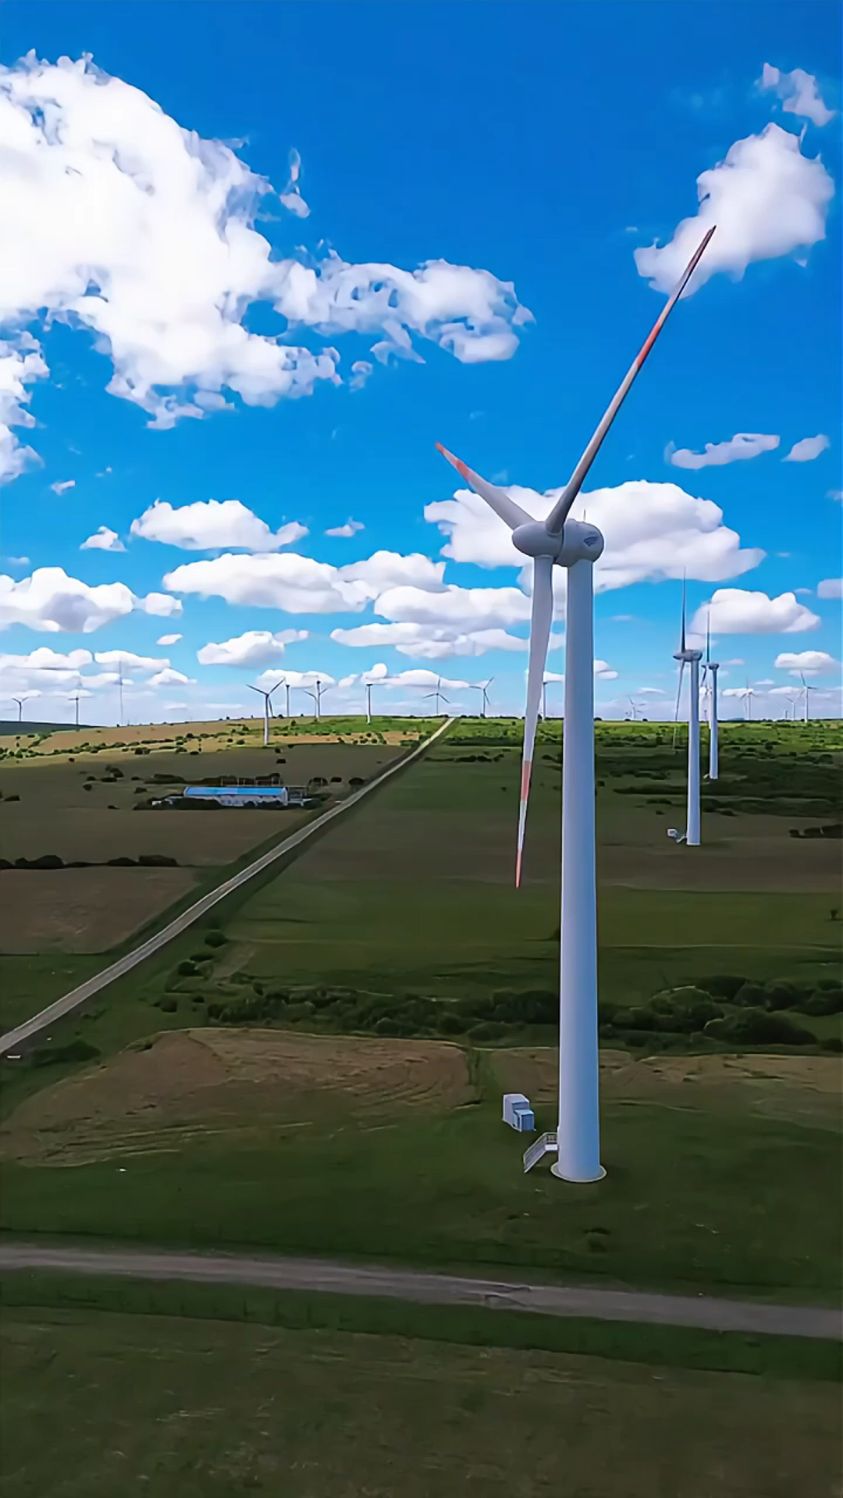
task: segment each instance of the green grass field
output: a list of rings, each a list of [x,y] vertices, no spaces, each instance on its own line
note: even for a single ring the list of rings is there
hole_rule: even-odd
[[[11,1498],[106,1498],[139,1486],[160,1498],[234,1498],[251,1491],[311,1498],[465,1493],[480,1498],[527,1497],[560,1492],[701,1498],[715,1492],[723,1498],[830,1498],[839,1481],[838,1392],[832,1384],[640,1364],[598,1357],[414,1339],[396,1335],[86,1311],[8,1309],[3,1320],[3,1490]],[[45,1411],[60,1412],[45,1440]]]

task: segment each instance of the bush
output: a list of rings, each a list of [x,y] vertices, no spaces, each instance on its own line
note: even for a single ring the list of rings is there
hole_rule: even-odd
[[[438,1015],[437,1028],[442,1035],[454,1035],[466,1033],[466,1022],[463,1016],[450,1010],[446,1010]]]
[[[77,1039],[63,1045],[37,1050],[32,1054],[31,1063],[34,1067],[60,1063],[93,1060],[101,1054],[98,1048],[81,1039]]]
[[[704,979],[705,989],[711,996],[731,1001],[748,980],[744,977],[725,975],[715,975]]]
[[[805,995],[798,986],[787,980],[772,980],[765,985],[766,1007],[772,1010],[789,1009],[799,1005],[800,998]]]
[[[767,993],[763,985],[753,982],[745,982],[734,996],[733,1002],[743,1007],[757,1008],[766,1006]]]
[[[64,867],[64,860],[56,854],[46,854],[29,860],[21,858],[15,860],[15,866],[19,868],[40,869],[59,869]]]
[[[817,990],[808,997],[800,1002],[798,1006],[801,1012],[813,1016],[826,1016],[843,1012],[843,988]]]
[[[158,853],[142,854],[138,856],[137,865],[144,867],[177,867],[179,863],[178,859],[172,856]]]
[[[471,1027],[468,1033],[472,1040],[491,1040],[498,1039],[507,1033],[507,1025],[498,1021],[483,1021]]]
[[[177,964],[175,971],[178,976],[196,976],[198,971],[195,962],[190,959],[184,959]]]
[[[166,996],[159,1001],[157,1006],[162,1012],[169,1013],[173,1013],[177,1011],[177,1000],[173,997]]]
[[[843,1053],[843,1039],[836,1036],[824,1038],[820,1043],[821,1049],[837,1054]]]
[[[227,938],[221,930],[215,929],[211,929],[205,935],[204,940],[207,945],[213,948],[217,948],[227,943]]]
[[[811,1032],[796,1026],[782,1016],[768,1012],[764,1009],[749,1007],[738,1014],[711,1020],[704,1027],[703,1033],[710,1038],[749,1044],[783,1044],[796,1046],[815,1043],[816,1039]]]

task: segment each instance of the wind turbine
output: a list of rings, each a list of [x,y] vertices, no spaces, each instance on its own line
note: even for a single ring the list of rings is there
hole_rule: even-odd
[[[752,697],[756,694],[754,690],[750,685],[747,678],[744,693],[745,715],[748,721],[752,721]]]
[[[642,706],[643,705],[635,701],[632,697],[628,697],[627,699],[629,703],[633,722],[637,721],[638,713]]]
[[[118,681],[119,703],[119,719],[118,726],[123,726],[124,710],[123,687],[124,686],[123,669],[123,662],[121,657],[118,662]]]
[[[532,609],[516,861],[516,885],[520,884],[524,836],[539,705],[553,613],[553,567],[567,569],[567,639],[565,680],[561,889],[559,1105],[554,1176],[576,1182],[598,1181],[605,1173],[600,1163],[597,999],[593,637],[593,564],[603,552],[603,537],[594,525],[571,519],[571,510],[615,416],[712,236],[711,228],[699,246],[597,426],[562,493],[544,521],[535,521],[505,490],[489,483],[438,443],[439,451],[509,528],[515,549],[533,561]]]
[[[688,846],[698,846],[700,842],[700,755],[699,732],[699,701],[700,693],[699,664],[702,658],[702,651],[688,648],[686,640],[686,590],[683,582],[680,641],[679,649],[673,656],[680,664],[675,713],[675,725],[678,720],[683,677],[686,663],[690,666],[688,731],[687,811],[685,841]]]
[[[435,698],[435,711],[434,716],[439,716],[440,703],[440,699],[450,706],[449,698],[445,697],[441,690],[441,684],[442,678],[439,677],[434,691],[425,694],[425,700],[431,698]]]
[[[710,607],[707,616],[706,641],[706,653],[703,668],[703,680],[706,684],[708,703],[709,747],[709,781],[717,781],[719,777],[719,740],[717,674],[720,663],[711,660],[710,645]]]
[[[264,747],[269,747],[270,737],[271,696],[283,682],[283,678],[269,690],[265,690],[254,685],[248,683],[249,689],[253,690],[264,699],[264,719],[263,742]]]
[[[78,730],[79,724],[79,703],[80,699],[78,693],[74,696],[67,699],[75,703],[75,726]]]
[[[803,722],[808,724],[810,717],[810,712],[809,695],[811,691],[817,690],[807,682],[804,674],[800,671],[800,677],[802,684],[804,696],[803,697]]]
[[[22,711],[26,698],[20,699],[13,697],[12,701],[16,703],[18,708],[18,722],[22,723]]]
[[[320,678],[316,678],[315,683],[315,690],[305,689],[307,695],[311,696],[315,705],[315,716],[318,722],[321,718],[321,700],[324,692],[331,688],[327,685],[323,685]]]
[[[470,684],[472,689],[482,692],[481,705],[481,716],[486,719],[489,700],[488,695],[488,688],[492,683],[495,678],[490,678],[484,683],[474,683]]]

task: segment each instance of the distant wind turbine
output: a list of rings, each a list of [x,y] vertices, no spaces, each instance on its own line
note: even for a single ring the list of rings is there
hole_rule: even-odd
[[[488,688],[492,683],[495,678],[490,678],[484,683],[471,683],[471,689],[480,691],[482,695],[481,702],[481,717],[486,718],[489,701],[488,694]]]
[[[16,703],[18,707],[18,722],[22,723],[22,714],[23,706],[27,698],[20,699],[13,697],[12,701]]]
[[[686,830],[684,840],[687,846],[698,846],[700,842],[700,755],[699,732],[699,699],[700,695],[699,666],[703,652],[688,647],[686,639],[686,586],[683,580],[680,639],[679,648],[673,658],[680,662],[674,722],[677,726],[685,664],[690,666],[688,724],[687,803]]]
[[[316,677],[315,684],[315,690],[305,688],[306,694],[310,696],[313,700],[315,705],[315,716],[318,722],[321,718],[321,703],[322,697],[326,691],[331,689],[329,685],[323,685],[322,680]]]
[[[270,738],[271,698],[273,693],[283,684],[283,678],[270,689],[266,690],[252,684],[246,684],[254,691],[264,699],[264,718],[263,741],[264,748],[269,746]]]
[[[706,653],[703,668],[703,680],[706,685],[709,732],[709,781],[717,781],[719,777],[719,738],[717,674],[720,663],[711,660],[710,643],[710,607],[707,616],[706,639]]]
[[[511,531],[514,548],[532,561],[532,597],[525,720],[516,859],[516,885],[520,883],[526,819],[539,708],[553,615],[553,566],[565,567],[567,573],[560,948],[560,1021],[558,1123],[555,1137],[544,1142],[558,1155],[551,1172],[559,1178],[576,1182],[598,1181],[605,1174],[600,1161],[597,982],[594,721],[593,565],[603,551],[604,539],[594,525],[571,518],[572,508],[616,415],[711,238],[713,227],[701,242],[594,431],[559,498],[543,520],[536,520],[504,489],[490,483],[437,443],[440,452]]]
[[[810,710],[809,693],[818,690],[808,683],[803,673],[800,671],[800,678],[802,683],[803,693],[803,719],[804,723],[808,723],[810,718]]]
[[[442,677],[439,677],[434,691],[425,694],[425,700],[435,697],[435,705],[434,716],[440,716],[440,699],[448,705],[450,705],[449,699],[442,693],[441,688]]]
[[[752,698],[756,694],[754,690],[747,679],[746,685],[743,693],[745,708],[745,715],[748,721],[752,721]]]
[[[80,699],[78,693],[69,699],[71,701],[75,704],[75,727],[79,728],[79,703]]]
[[[629,706],[631,711],[632,721],[637,721],[639,711],[642,711],[642,704],[636,701],[632,697],[628,697]]]

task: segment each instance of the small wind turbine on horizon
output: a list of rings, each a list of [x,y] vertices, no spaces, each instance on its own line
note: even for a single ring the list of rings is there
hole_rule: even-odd
[[[79,724],[79,702],[80,700],[78,692],[76,695],[67,699],[75,704],[75,726],[78,730]]]
[[[252,684],[246,684],[264,699],[264,718],[263,741],[264,747],[268,747],[270,740],[271,696],[285,682],[282,677],[271,689],[266,690]]]
[[[490,677],[485,683],[470,683],[471,689],[480,691],[482,695],[481,702],[481,716],[485,719],[487,715],[487,710],[489,703],[488,688],[495,679]]]
[[[719,777],[719,737],[717,673],[721,663],[711,660],[710,639],[710,607],[707,614],[706,637],[706,650],[702,676],[707,698],[709,737],[709,766],[708,777],[709,781],[716,781]]]
[[[600,1159],[597,973],[594,722],[593,566],[603,551],[604,538],[594,525],[571,518],[571,510],[614,419],[714,232],[712,227],[701,242],[589,440],[564,489],[544,520],[535,520],[503,489],[491,484],[438,443],[438,450],[510,530],[515,549],[533,562],[533,577],[524,737],[516,855],[515,883],[520,885],[526,820],[539,707],[553,615],[553,567],[565,567],[567,575],[561,879],[559,1091],[554,1176],[574,1182],[594,1182],[605,1175]]]
[[[804,675],[804,673],[800,672],[800,678],[803,690],[803,722],[807,724],[810,719],[810,710],[809,693],[818,690],[808,683]]]
[[[635,700],[631,697],[627,698],[630,707],[632,720],[633,722],[637,721],[639,711],[643,711],[643,705]]]
[[[700,764],[699,719],[700,686],[699,665],[703,655],[700,650],[688,647],[686,637],[686,585],[683,579],[680,638],[679,650],[673,656],[680,664],[674,720],[674,744],[678,722],[683,679],[686,663],[690,668],[688,722],[687,799],[686,830],[684,836],[673,834],[673,841],[684,842],[688,846],[698,846],[700,842]]]
[[[748,721],[752,721],[752,698],[756,694],[754,690],[747,679],[743,695],[745,710],[745,715]]]
[[[450,701],[444,694],[441,689],[442,678],[439,676],[435,690],[424,695],[424,699],[427,700],[431,698],[435,698],[435,703],[434,716],[438,717],[440,714],[440,699],[448,705],[450,705]]]
[[[22,712],[24,703],[28,700],[27,698],[19,699],[13,696],[12,701],[16,703],[18,708],[18,722],[22,723]]]
[[[321,678],[316,678],[314,689],[304,688],[306,694],[310,696],[314,702],[315,706],[315,717],[318,722],[321,718],[321,703],[322,697],[327,690],[330,690],[330,685],[323,685]]]

